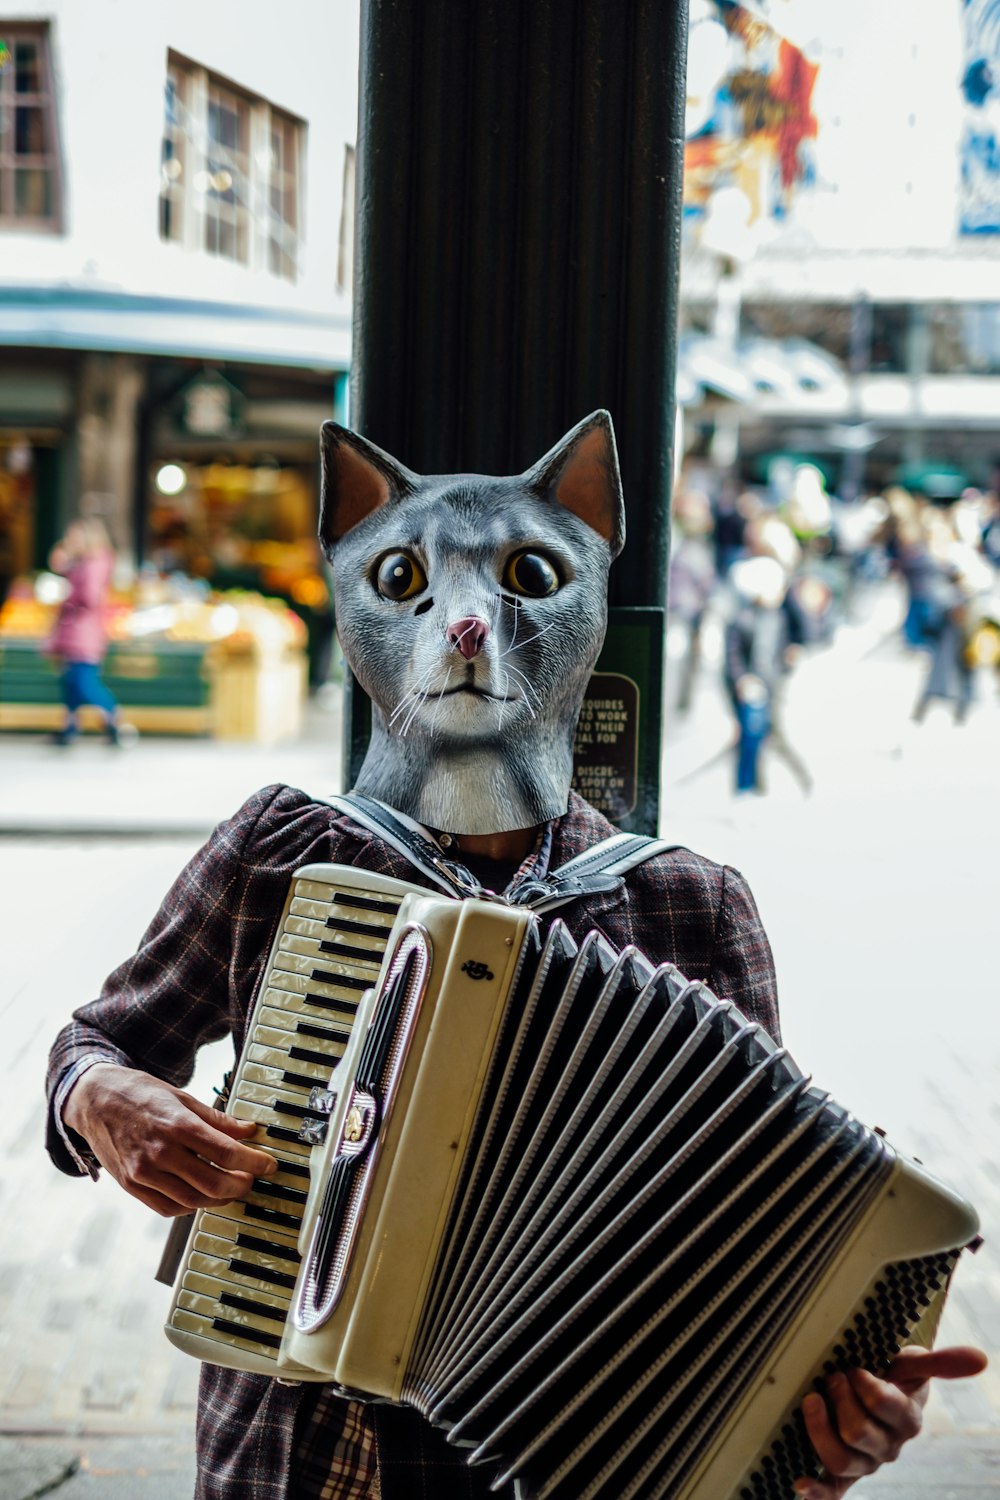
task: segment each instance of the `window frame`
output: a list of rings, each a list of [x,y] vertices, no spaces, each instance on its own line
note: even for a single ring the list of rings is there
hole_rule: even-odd
[[[0,35],[11,51],[11,61],[0,70],[0,111],[10,111],[10,129],[0,131],[0,231],[61,234],[64,230],[63,162],[52,59],[52,31],[49,22],[18,21],[0,24]],[[16,172],[41,169],[49,174],[51,212],[47,215],[18,214],[16,210]],[[49,150],[20,157],[16,151],[14,111],[19,106],[42,109],[44,129],[48,137]],[[5,79],[16,80],[16,44],[20,41],[33,41],[38,47],[42,90],[18,96],[15,86]],[[9,150],[4,143],[8,140],[13,144]]]
[[[159,236],[162,243],[177,245],[187,251],[198,251],[217,260],[296,285],[302,274],[305,213],[304,208],[305,120],[169,48],[164,77],[164,113],[160,152],[161,183],[158,198]],[[246,203],[233,214],[209,210],[209,189],[196,185],[201,174],[209,172],[212,144],[209,139],[209,108],[230,99],[244,109],[245,145],[239,149],[245,160]],[[289,133],[292,146],[293,170],[292,175],[296,212],[294,249],[282,250],[286,269],[272,268],[271,243],[276,234],[271,218],[271,132],[274,125]],[[174,155],[182,160],[182,187],[173,193],[164,184],[164,142],[169,138],[166,111],[166,81],[172,73],[177,81],[176,91],[185,116],[170,134]],[[231,254],[209,244],[211,222],[219,226],[231,223],[238,253]],[[180,206],[180,223],[177,232],[164,233],[164,198]],[[282,163],[281,177],[290,175]],[[182,152],[177,151],[178,139],[184,144]]]

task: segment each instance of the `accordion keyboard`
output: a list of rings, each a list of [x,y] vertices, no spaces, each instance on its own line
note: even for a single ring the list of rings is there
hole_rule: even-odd
[[[231,1081],[227,1111],[239,1118],[256,1120],[260,1128],[253,1144],[269,1151],[278,1161],[278,1172],[256,1182],[247,1198],[197,1213],[166,1329],[172,1342],[205,1360],[216,1358],[243,1368],[272,1375],[299,1263],[298,1234],[309,1191],[311,1140],[321,1139],[326,1117],[310,1102],[313,1089],[323,1090],[349,1039],[362,994],[375,984],[400,901],[417,886],[340,866],[314,864],[295,873],[249,1025],[241,1059]]]

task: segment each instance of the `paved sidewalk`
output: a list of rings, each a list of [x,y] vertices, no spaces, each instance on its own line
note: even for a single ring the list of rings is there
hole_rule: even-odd
[[[994,1152],[1000,1113],[995,1003],[982,976],[994,973],[997,719],[982,709],[959,734],[940,716],[917,733],[905,726],[918,667],[885,653],[863,658],[859,647],[851,661],[833,652],[801,677],[801,696],[790,704],[790,728],[817,776],[817,791],[807,802],[776,766],[769,797],[736,805],[729,794],[730,768],[716,753],[730,733],[724,710],[710,698],[695,721],[667,724],[665,820],[672,837],[745,869],[778,955],[787,1039],[804,1064],[822,1057],[822,1084],[963,1187],[983,1215],[987,1248],[961,1267],[947,1317],[948,1340],[984,1343],[996,1360],[989,1376],[936,1391],[928,1409],[928,1435],[896,1465],[851,1492],[863,1500],[991,1500],[1000,1495],[1000,1177]],[[48,1492],[75,1500],[189,1500],[193,1483],[192,1427],[197,1364],[171,1349],[159,1331],[169,1292],[151,1281],[165,1226],[107,1181],[80,1184],[53,1173],[41,1150],[40,1070],[57,1024],[131,948],[174,874],[216,823],[261,785],[282,780],[321,794],[339,789],[340,715],[337,695],[327,707],[311,704],[302,741],[270,748],[148,737],[121,753],[89,741],[63,752],[30,735],[0,734],[0,925],[10,922],[0,983],[1,1071],[6,1106],[0,1128],[0,1500],[25,1500]],[[206,1098],[227,1064],[223,1044],[207,1051],[191,1089]],[[831,708],[847,702],[859,718],[849,741],[831,731]],[[947,785],[957,804],[950,814],[928,790]],[[930,916],[916,902],[932,893]]]
[[[97,735],[87,735],[68,748],[50,745],[43,734],[0,732],[0,836],[86,834],[104,836],[182,834],[205,835],[258,788],[280,780],[323,795],[340,790],[342,695],[332,688],[323,703],[310,702],[301,739],[269,746],[187,737],[145,736],[126,748],[108,747]]]
[[[196,1476],[191,1440],[178,1437],[135,1436],[54,1441],[50,1439],[0,1439],[0,1500],[33,1500],[44,1495],[55,1495],[60,1500],[189,1500]],[[1000,1493],[1000,1447],[973,1440],[924,1438],[881,1474],[860,1484],[852,1493],[859,1500],[996,1500]]]
[[[32,1500],[51,1494],[62,1500],[188,1500],[194,1489],[195,1465],[190,1437],[152,1437],[132,1433],[124,1438],[94,1438],[70,1440],[0,1438],[0,1500]]]

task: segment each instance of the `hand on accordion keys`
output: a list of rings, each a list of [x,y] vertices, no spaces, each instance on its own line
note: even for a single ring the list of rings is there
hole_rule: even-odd
[[[222,1113],[172,1085],[139,1070],[102,1062],[84,1072],[69,1094],[63,1120],[85,1140],[99,1162],[127,1192],[164,1217],[179,1217],[197,1208],[231,1201],[250,1192],[254,1178],[275,1172],[275,1158],[247,1142],[257,1131],[257,1124]]]
[[[800,1478],[795,1485],[796,1493],[808,1500],[838,1500],[859,1479],[898,1457],[904,1443],[919,1433],[931,1378],[956,1379],[976,1375],[986,1367],[986,1356],[978,1349],[963,1346],[930,1350],[913,1347],[902,1350],[881,1380],[861,1369],[830,1377],[827,1383],[826,1399],[814,1393],[803,1402],[803,1414],[808,1434],[828,1476],[823,1480]]]

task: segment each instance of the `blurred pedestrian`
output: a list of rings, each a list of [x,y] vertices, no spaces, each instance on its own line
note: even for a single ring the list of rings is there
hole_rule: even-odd
[[[50,555],[50,569],[66,578],[69,587],[47,646],[47,653],[62,662],[61,688],[66,714],[63,727],[51,737],[51,742],[64,747],[73,743],[79,734],[79,710],[87,704],[97,708],[104,718],[106,742],[119,747],[125,737],[132,738],[136,731],[121,722],[118,704],[99,672],[107,650],[106,599],[114,564],[114,554],[105,525],[98,517],[84,517],[73,521]]]
[[[933,641],[927,678],[913,713],[915,722],[922,722],[933,699],[953,705],[955,723],[963,723],[972,702],[976,669],[980,662],[980,628],[983,617],[983,603],[992,581],[992,572],[979,551],[957,541],[952,546],[944,572],[948,593],[943,605],[941,622]]]
[[[729,571],[735,605],[724,634],[724,683],[735,715],[737,727],[735,790],[738,795],[765,790],[761,766],[761,752],[766,742],[784,759],[805,793],[812,789],[812,776],[784,733],[781,710],[782,686],[802,642],[796,638],[794,617],[787,608],[788,577],[775,557],[760,555],[739,560]]]
[[[679,623],[683,631],[683,650],[679,666],[676,708],[678,713],[686,713],[690,707],[701,660],[702,629],[707,608],[716,585],[716,573],[710,539],[714,522],[708,496],[696,489],[685,488],[677,492],[674,502],[668,592],[668,608],[670,619]]]

